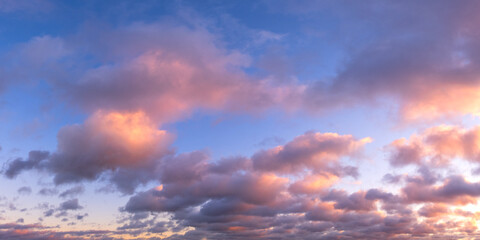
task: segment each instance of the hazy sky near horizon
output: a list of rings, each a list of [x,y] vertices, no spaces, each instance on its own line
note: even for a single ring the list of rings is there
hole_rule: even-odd
[[[480,2],[471,0],[455,1],[291,1],[287,0],[229,1],[109,1],[0,0],[0,215],[0,239],[396,239],[478,239],[480,183],[480,22]]]

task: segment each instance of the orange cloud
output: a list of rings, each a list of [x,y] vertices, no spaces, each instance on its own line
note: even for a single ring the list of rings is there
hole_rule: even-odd
[[[339,177],[333,174],[325,173],[326,174],[309,175],[300,180],[297,181],[290,185],[289,189],[292,193],[303,194],[317,194],[321,191],[331,186],[340,179]]]
[[[148,118],[144,112],[125,113],[117,112],[108,112],[98,111],[86,121],[83,127],[86,132],[91,135],[90,138],[91,144],[98,145],[91,148],[102,150],[102,161],[120,166],[131,166],[140,165],[145,161],[154,156],[159,152],[164,151],[171,142],[170,137],[165,131],[159,130],[155,124]]]

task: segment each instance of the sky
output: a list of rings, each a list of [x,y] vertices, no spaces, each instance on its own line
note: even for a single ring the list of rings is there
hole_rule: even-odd
[[[255,0],[206,1],[170,0],[115,1],[69,0],[0,0],[0,239],[56,240],[177,239],[202,240],[231,239],[478,239],[480,219],[480,104],[480,2],[472,0],[453,1]]]

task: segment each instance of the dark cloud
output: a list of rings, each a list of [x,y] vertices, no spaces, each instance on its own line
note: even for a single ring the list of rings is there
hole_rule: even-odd
[[[85,191],[84,187],[80,185],[81,186],[76,186],[66,190],[59,194],[59,197],[64,198],[73,197],[77,196],[81,194]]]
[[[382,178],[382,182],[388,183],[391,184],[396,184],[400,183],[401,179],[402,181],[404,177],[403,175],[396,175],[388,173],[389,174],[385,174]]]
[[[45,196],[52,196],[57,194],[58,192],[58,190],[54,188],[41,188],[43,189],[39,190],[38,194]]]
[[[89,215],[86,213],[81,215],[76,215],[76,219],[78,220],[82,220]]]
[[[63,211],[72,210],[79,210],[83,208],[83,207],[79,205],[78,200],[79,199],[72,199],[61,203],[58,209]]]
[[[474,183],[468,182],[461,176],[452,176],[447,178],[446,178],[440,186],[435,186],[430,182],[412,181],[406,184],[402,191],[407,201],[412,202],[426,202],[455,203],[461,205],[469,203],[477,203],[476,197],[480,196],[480,183]]]
[[[54,209],[50,209],[44,212],[44,216],[47,217],[52,216],[55,210]]]
[[[42,167],[40,165],[43,161],[47,159],[49,155],[49,153],[45,151],[32,151],[29,153],[29,157],[25,160],[18,158],[9,163],[9,164],[6,170],[4,170],[4,174],[9,178],[13,178],[17,176],[18,174],[24,170],[29,170],[34,168],[38,168]]]

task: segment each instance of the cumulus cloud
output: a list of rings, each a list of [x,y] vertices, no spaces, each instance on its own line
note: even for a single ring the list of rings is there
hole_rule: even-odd
[[[331,213],[325,213],[329,220],[340,219],[342,215],[348,211],[370,211],[375,208],[374,201],[365,198],[365,192],[355,193],[351,195],[341,191],[335,196],[327,190],[341,178],[350,175],[338,170],[348,168],[342,164],[341,159],[358,157],[363,145],[371,139],[357,139],[349,135],[308,132],[281,146],[257,152],[250,158],[241,157],[222,160],[218,162],[210,162],[207,156],[199,152],[180,155],[162,162],[159,180],[161,184],[155,188],[133,195],[125,206],[124,210],[131,213],[148,212],[163,212],[172,214],[174,219],[182,223],[182,228],[189,226],[206,233],[198,236],[228,236],[261,238],[260,232],[273,225],[274,229],[265,236],[271,237],[289,225],[280,220],[279,214],[284,214],[296,222],[287,229],[292,228],[298,224],[313,234],[315,227],[322,229],[333,227],[331,223],[324,225],[308,224],[294,215],[303,213],[308,215],[318,207],[328,208]],[[363,200],[365,204],[354,204],[359,200]],[[304,177],[292,181],[303,173]],[[326,202],[322,203],[322,194]],[[188,234],[196,234],[195,230]],[[176,176],[186,176],[181,178]]]
[[[327,173],[319,174],[309,175],[305,176],[304,178],[293,183],[289,187],[289,192],[296,194],[317,194],[331,186],[339,180],[338,176]]]
[[[449,208],[445,205],[441,204],[427,204],[429,205],[425,205],[421,208],[420,208],[418,212],[420,216],[428,217],[429,218],[443,216],[450,213],[450,212]]]
[[[81,194],[85,191],[84,187],[80,185],[81,186],[76,186],[66,190],[59,194],[59,197],[64,198],[77,196]]]
[[[321,199],[324,201],[332,201],[336,203],[334,205],[335,209],[341,209],[357,211],[370,211],[376,209],[373,201],[366,198],[366,192],[356,192],[349,195],[344,191],[332,190],[328,194]]]
[[[243,158],[225,159],[217,163],[210,163],[208,157],[203,152],[195,152],[187,154],[181,154],[171,158],[164,159],[158,171],[162,185],[150,191],[143,193],[136,197],[127,205],[127,209],[135,209],[145,200],[140,195],[157,200],[152,202],[152,208],[159,210],[175,210],[203,202],[210,198],[217,198],[230,197],[237,198],[249,204],[258,204],[271,202],[278,196],[278,192],[286,190],[286,185],[290,180],[281,176],[281,174],[293,174],[305,173],[306,168],[314,170],[314,175],[307,176],[304,180],[293,183],[290,188],[293,192],[306,193],[326,188],[335,182],[339,176],[344,176],[343,172],[336,171],[341,167],[340,158],[349,156],[354,157],[369,140],[368,138],[357,140],[353,136],[328,133],[324,134],[320,133],[307,132],[283,146],[279,146],[272,149],[260,151],[249,158]]]
[[[55,173],[55,182],[59,184],[69,182],[73,182],[84,179],[96,179],[102,172],[110,169],[125,168],[143,168],[148,167],[159,156],[167,151],[166,147],[169,143],[168,134],[164,131],[157,130],[156,125],[151,122],[142,112],[122,114],[113,112],[109,113],[97,112],[82,125],[74,125],[65,127],[60,130],[58,134],[58,148],[49,160],[49,169]]]
[[[282,172],[286,174],[294,174],[311,170],[311,175],[291,186],[293,192],[306,193],[325,188],[337,181],[338,177],[348,175],[356,176],[356,168],[349,166],[343,166],[340,162],[341,158],[347,156],[355,157],[360,151],[363,145],[369,142],[369,138],[357,140],[352,135],[340,135],[332,133],[319,133],[309,132],[296,138],[285,145],[258,152],[250,158],[232,158],[210,163],[207,155],[203,152],[195,152],[175,155],[170,148],[171,136],[164,131],[158,130],[157,126],[143,112],[127,113],[98,111],[82,124],[63,127],[58,134],[58,146],[56,151],[51,153],[45,152],[39,162],[32,151],[29,160],[23,161],[21,166],[14,162],[8,166],[7,172],[11,169],[18,169],[15,174],[25,169],[34,168],[54,173],[54,183],[59,184],[77,182],[84,180],[96,180],[103,174],[123,192],[131,194],[138,185],[157,179],[169,189],[182,188],[196,182],[195,188],[203,189],[208,193],[208,185],[217,182],[225,182],[217,188],[225,194],[233,194],[230,189],[248,189],[265,188],[267,192],[274,191],[270,194],[262,194],[266,197],[271,195],[287,180],[278,176],[274,172]],[[246,192],[241,198],[248,202],[265,201]],[[80,188],[67,190],[59,195],[63,197],[79,192]],[[176,206],[181,205],[183,200],[170,203]],[[246,170],[255,172],[251,173],[239,173]],[[186,204],[191,204],[185,195]],[[23,162],[29,163],[26,168]],[[231,174],[230,178],[225,174]]]
[[[180,224],[179,229],[196,228],[188,231],[185,236],[193,239],[210,238],[252,238],[261,239],[301,237],[305,239],[316,239],[345,238],[366,239],[409,238],[414,237],[427,239],[432,234],[440,236],[453,237],[472,234],[475,232],[469,222],[473,214],[453,209],[470,203],[475,204],[480,192],[476,182],[470,182],[457,175],[443,176],[434,169],[424,166],[419,167],[416,174],[394,175],[390,174],[392,181],[401,186],[399,192],[390,192],[376,188],[363,191],[350,192],[334,188],[336,182],[348,175],[341,174],[333,168],[319,168],[302,166],[303,162],[310,163],[317,161],[324,163],[336,162],[343,157],[355,157],[363,144],[368,142],[364,139],[357,140],[351,136],[314,133],[306,133],[281,146],[257,152],[250,158],[233,158],[231,164],[225,164],[226,159],[216,163],[209,163],[207,157],[198,153],[182,156],[173,163],[166,160],[165,165],[172,164],[190,176],[184,180],[166,176],[156,188],[132,196],[123,210],[133,213],[151,212],[168,213]],[[278,161],[279,166],[274,168],[256,167],[255,161],[259,161],[260,156]],[[282,156],[261,155],[270,152],[279,153],[278,149],[289,149],[289,153]],[[286,167],[290,161],[294,161],[297,168]],[[173,235],[170,239],[175,239],[182,235]],[[349,144],[339,144],[348,139]],[[446,221],[450,221],[449,225],[441,225]],[[451,219],[452,215],[456,217],[455,223]]]
[[[58,209],[63,211],[72,210],[78,210],[84,208],[78,204],[78,199],[72,199],[61,203]]]
[[[107,172],[111,173],[111,179],[121,191],[130,192],[140,183],[145,183],[153,178],[153,174],[158,160],[170,152],[169,147],[171,136],[164,131],[158,130],[157,125],[150,120],[143,112],[126,113],[98,111],[83,123],[64,127],[58,132],[58,143],[57,150],[53,153],[34,151],[30,152],[29,158],[25,160],[17,159],[9,164],[5,173],[7,177],[14,177],[22,171],[34,168],[42,170],[43,169],[54,174],[54,183],[59,184],[77,182],[84,180],[96,180],[103,173]],[[62,196],[70,195],[74,192],[63,192]]]
[[[47,217],[52,216],[55,211],[54,209],[50,209],[44,212],[44,216]]]
[[[6,170],[4,170],[4,174],[9,178],[13,178],[17,176],[18,174],[24,170],[29,170],[35,168],[41,168],[41,162],[48,158],[49,154],[48,152],[44,151],[32,151],[29,153],[29,157],[25,160],[18,158],[9,163],[8,166]]]
[[[480,183],[474,183],[468,182],[461,176],[451,176],[445,180],[442,184],[437,186],[430,183],[414,181],[409,182],[402,190],[403,193],[407,201],[414,202],[439,202],[454,203],[461,205],[477,202],[476,197],[480,195]]]
[[[450,163],[452,159],[459,158],[473,162],[480,162],[480,127],[476,126],[470,129],[466,129],[461,127],[455,126],[443,125],[430,128],[419,134],[412,135],[409,140],[403,139],[396,140],[386,147],[390,153],[389,162],[395,166],[404,166],[410,164],[420,165],[427,164],[431,166],[441,166]]]
[[[270,171],[291,172],[295,172],[306,169],[311,169],[316,172],[320,172],[329,168],[338,161],[341,156],[350,155],[356,152],[366,143],[371,142],[370,138],[362,139],[358,141],[351,135],[341,135],[334,133],[318,133],[310,132],[296,138],[283,146],[279,146],[269,150],[256,153],[252,158],[253,164],[255,169]]]

